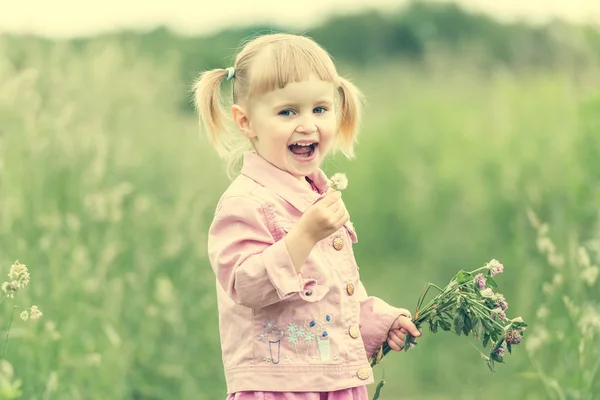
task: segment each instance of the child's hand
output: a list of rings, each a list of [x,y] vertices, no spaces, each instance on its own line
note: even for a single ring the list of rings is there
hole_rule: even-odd
[[[413,337],[417,337],[421,336],[421,332],[417,329],[413,322],[407,317],[403,316],[399,316],[394,322],[388,334],[387,342],[391,349],[398,352],[402,349],[406,335],[409,331]]]
[[[298,227],[303,230],[308,237],[316,244],[316,243],[334,233],[346,223],[349,219],[349,215],[341,198],[341,192],[332,190],[324,197],[315,203],[303,214],[298,223]]]

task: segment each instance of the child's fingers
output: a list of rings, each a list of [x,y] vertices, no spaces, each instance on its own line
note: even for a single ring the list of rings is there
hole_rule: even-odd
[[[419,331],[411,320],[405,317],[400,317],[399,320],[399,325],[401,329],[403,328],[407,330],[413,337],[417,337],[421,336],[421,332]]]
[[[409,332],[404,328],[401,328],[400,331],[401,332],[405,334]]]
[[[389,336],[394,336],[400,344],[405,340],[405,334],[397,330],[393,330],[389,332]]]
[[[403,345],[405,335],[400,333],[397,331],[390,331],[388,335],[388,343],[392,349],[396,351],[400,351]]]
[[[398,352],[401,350],[401,346],[394,341],[390,336],[387,340],[387,342],[391,349],[397,352]]]

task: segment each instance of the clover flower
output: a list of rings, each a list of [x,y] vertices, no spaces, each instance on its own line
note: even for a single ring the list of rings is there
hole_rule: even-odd
[[[475,276],[474,281],[479,287],[480,290],[484,290],[486,286],[486,279],[482,273],[480,273]]]
[[[499,347],[494,353],[500,356],[504,356],[505,352],[505,349],[503,347]]]
[[[505,341],[510,344],[519,344],[521,341],[521,334],[518,330],[514,329],[510,329],[505,335]]]
[[[496,320],[504,321],[506,320],[506,316],[504,312],[501,308],[496,308],[492,310],[492,318]]]
[[[488,264],[488,268],[490,269],[491,276],[494,276],[503,272],[504,268],[502,264],[497,260],[496,259],[492,259]]]
[[[508,308],[508,304],[505,299],[505,297],[501,294],[497,293],[499,294],[496,294],[496,298],[494,299],[496,302],[496,306],[501,308],[503,310],[501,311],[506,311]]]

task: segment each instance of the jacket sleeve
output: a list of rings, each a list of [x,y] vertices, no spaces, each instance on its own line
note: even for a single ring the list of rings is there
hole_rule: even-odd
[[[262,308],[283,300],[303,290],[303,281],[300,274],[295,271],[292,260],[284,240],[275,241],[269,226],[269,214],[257,200],[242,196],[222,198],[208,233],[208,255],[219,284],[235,303],[251,308]]]
[[[411,313],[406,309],[393,307],[381,299],[376,297],[368,296],[363,283],[359,281],[357,293],[360,303],[360,330],[367,356],[367,358],[371,358],[374,353],[387,339],[388,333],[394,322],[400,316],[405,316],[412,318]]]

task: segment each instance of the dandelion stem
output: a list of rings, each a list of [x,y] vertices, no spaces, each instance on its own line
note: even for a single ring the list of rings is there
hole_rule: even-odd
[[[14,311],[17,306],[15,304],[12,309],[11,315],[10,317],[8,326],[6,334],[5,341],[3,348],[2,355],[1,359],[5,359],[9,334],[13,318],[14,314]]]

